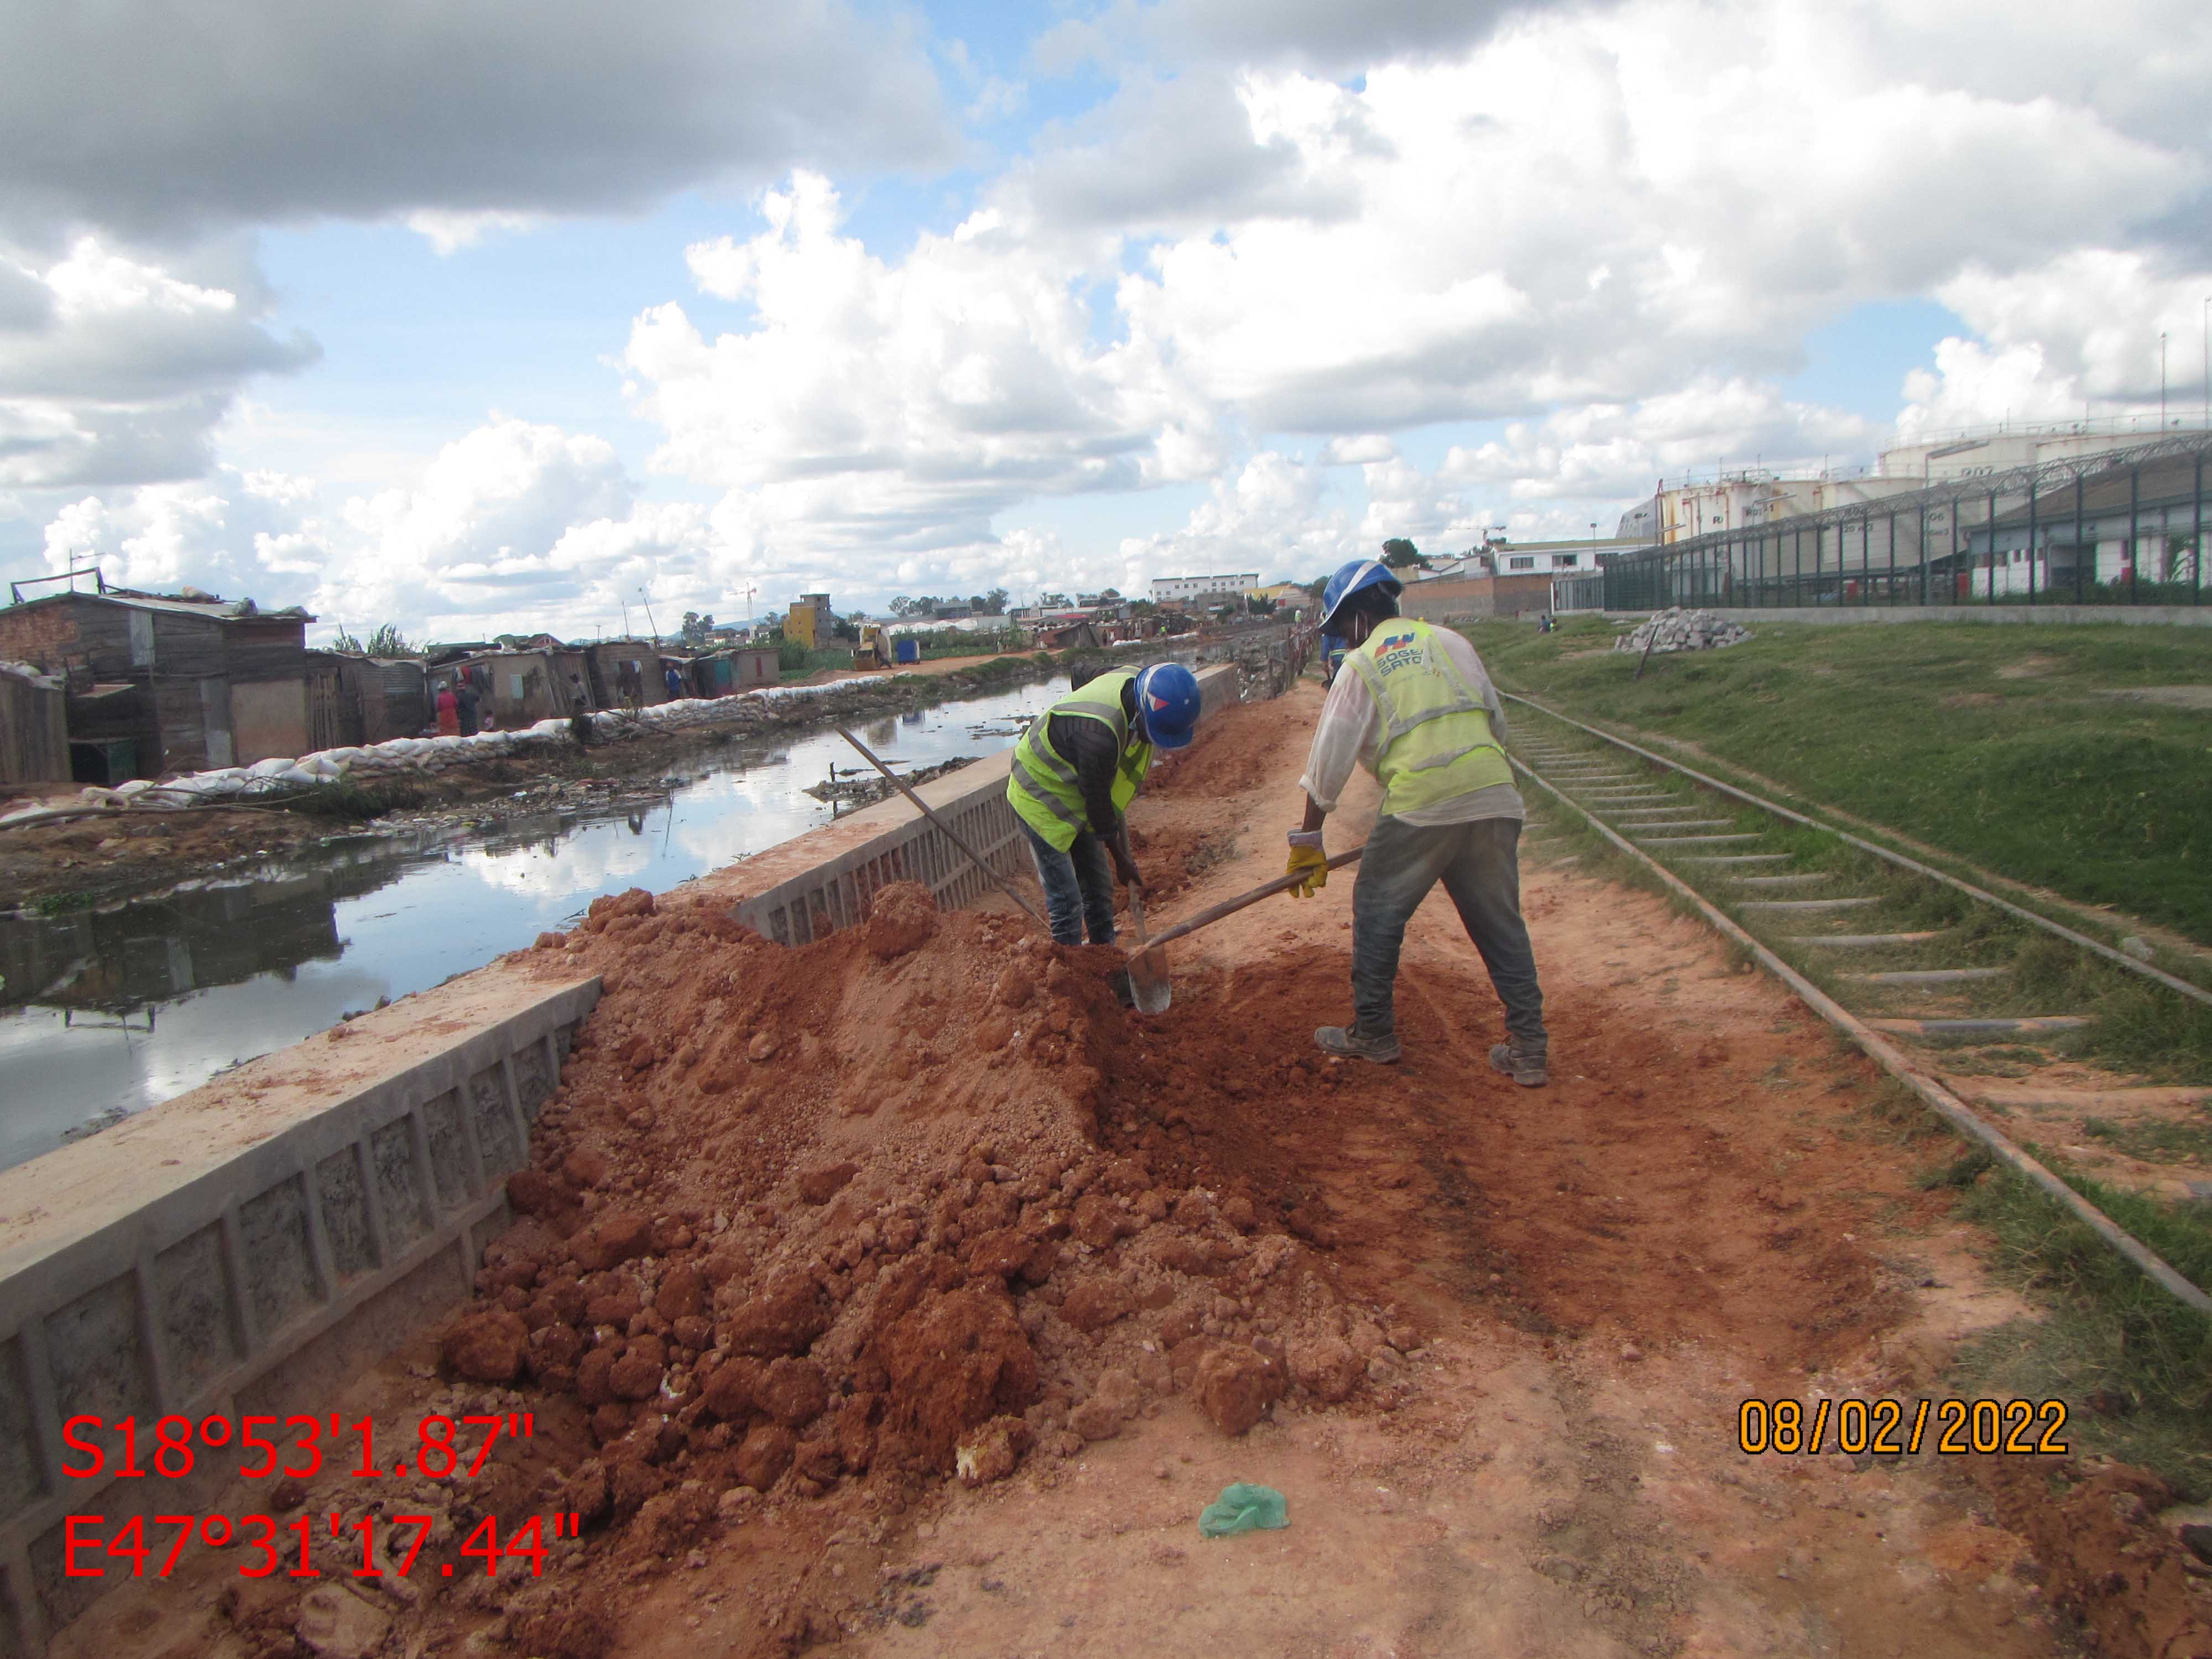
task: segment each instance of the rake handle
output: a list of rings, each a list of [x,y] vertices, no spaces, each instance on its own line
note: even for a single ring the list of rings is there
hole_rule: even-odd
[[[1007,879],[994,870],[919,797],[906,781],[896,776],[867,746],[846,728],[838,726],[836,731],[879,772],[983,874],[1007,894],[1030,918],[1049,932],[1049,925]]]

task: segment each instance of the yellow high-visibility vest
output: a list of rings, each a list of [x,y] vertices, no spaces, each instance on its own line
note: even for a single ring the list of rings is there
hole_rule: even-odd
[[[1085,829],[1108,836],[1113,826],[1091,826],[1073,765],[1051,747],[1047,734],[1049,720],[1055,715],[1099,720],[1111,727],[1121,752],[1110,793],[1116,813],[1125,811],[1152,762],[1153,747],[1135,734],[1133,720],[1122,708],[1121,690],[1136,678],[1129,670],[1105,672],[1057,702],[1046,715],[1034,720],[1016,749],[1006,794],[1014,811],[1055,850],[1066,851]]]
[[[1431,624],[1399,617],[1380,624],[1361,647],[1347,654],[1344,665],[1358,674],[1376,702],[1380,718],[1375,767],[1384,790],[1381,812],[1394,816],[1423,809],[1486,787],[1512,781],[1511,768],[1492,732],[1488,713],[1481,697],[1444,651]]]

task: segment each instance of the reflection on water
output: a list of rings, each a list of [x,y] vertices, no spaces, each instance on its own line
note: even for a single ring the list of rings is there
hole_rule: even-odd
[[[222,1068],[325,1029],[343,1014],[426,988],[574,920],[596,896],[638,885],[659,891],[830,821],[833,810],[802,792],[857,758],[834,732],[733,746],[691,757],[662,800],[523,813],[472,831],[447,826],[393,836],[353,836],[301,859],[270,860],[110,912],[0,920],[0,1167],[38,1155],[88,1121],[140,1109],[197,1086]],[[1063,681],[881,719],[860,733],[884,757],[917,766],[1006,747],[1008,717],[1039,711],[1066,687]]]

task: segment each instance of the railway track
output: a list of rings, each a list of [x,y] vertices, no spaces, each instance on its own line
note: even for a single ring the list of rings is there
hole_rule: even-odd
[[[1537,716],[1517,723],[1515,767],[1554,804],[1679,892],[1960,1133],[2044,1189],[2184,1304],[2212,1316],[2212,1297],[2118,1226],[2020,1140],[2063,1141],[2081,1124],[2202,1121],[2197,1103],[2212,1101],[2212,1087],[2129,1086],[2071,1058],[2067,1046],[2094,1039],[2114,988],[2157,986],[2174,996],[2212,1006],[2212,993],[1942,872],[1513,694],[1502,694]],[[2212,1182],[2186,1165],[2161,1169],[2145,1184],[2166,1199],[2212,1200]],[[1541,818],[1530,826],[1538,858],[1545,858]]]

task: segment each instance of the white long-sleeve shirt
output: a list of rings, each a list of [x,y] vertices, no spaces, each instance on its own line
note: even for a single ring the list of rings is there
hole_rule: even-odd
[[[1376,746],[1381,726],[1380,712],[1364,681],[1355,671],[1339,670],[1316,727],[1301,786],[1322,812],[1333,811],[1355,763],[1376,771]],[[1526,807],[1517,790],[1508,782],[1474,790],[1399,816],[1404,823],[1427,827],[1501,817],[1523,818]],[[1474,646],[1460,634],[1437,628],[1433,637],[1483,701],[1493,736],[1502,747],[1509,738],[1503,704]]]

